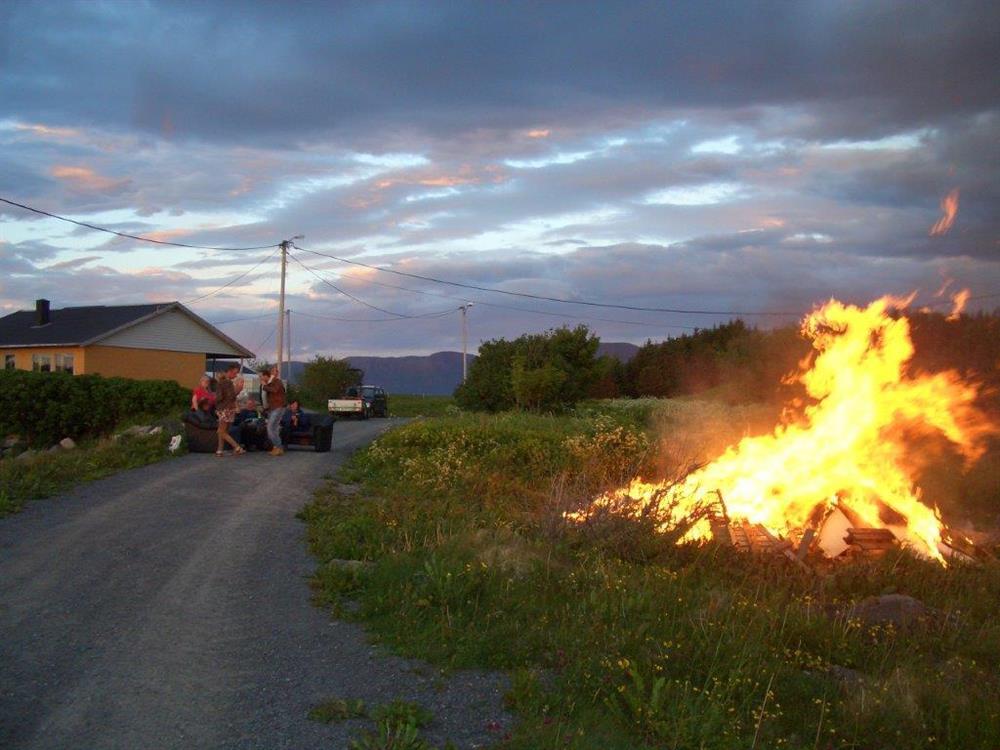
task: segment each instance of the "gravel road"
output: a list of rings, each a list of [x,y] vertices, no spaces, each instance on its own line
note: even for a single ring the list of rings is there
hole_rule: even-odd
[[[25,512],[0,520],[0,748],[268,748],[345,748],[365,723],[328,726],[307,720],[308,708],[329,697],[357,697],[373,703],[399,698],[423,703],[436,717],[427,734],[438,743],[450,738],[460,748],[481,747],[499,738],[496,726],[510,723],[501,707],[504,681],[498,674],[457,673],[444,680],[425,664],[386,655],[370,646],[360,626],[335,620],[310,603],[307,578],[315,566],[304,545],[304,525],[294,517],[326,475],[332,474],[352,451],[366,444],[394,421],[337,422],[332,453],[290,452],[278,459],[260,453],[220,459],[210,455],[189,455],[90,483],[66,495],[30,504]]]

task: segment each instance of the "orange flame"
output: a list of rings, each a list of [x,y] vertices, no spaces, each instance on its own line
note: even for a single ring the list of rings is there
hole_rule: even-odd
[[[953,308],[945,320],[952,321],[958,320],[966,305],[969,299],[971,294],[969,289],[962,289],[955,293],[952,297]]]
[[[867,526],[887,529],[919,553],[943,561],[939,546],[943,526],[936,508],[925,503],[908,467],[904,434],[931,433],[942,435],[971,463],[983,455],[985,438],[997,430],[974,405],[978,387],[961,381],[956,372],[910,375],[905,369],[914,352],[908,319],[890,313],[909,304],[911,299],[881,298],[862,308],[832,300],[805,318],[801,332],[813,342],[814,361],[794,378],[804,386],[812,401],[797,417],[787,417],[771,434],[744,438],[715,461],[694,472],[678,484],[636,482],[598,498],[589,509],[568,516],[578,521],[600,508],[639,513],[653,505],[665,531],[697,516],[700,509],[722,500],[731,520],[760,524],[776,535],[798,535],[841,501]],[[702,516],[681,541],[704,540],[712,536],[709,521]]]
[[[957,215],[959,204],[959,189],[955,188],[946,195],[942,200],[940,206],[943,213],[942,217],[931,227],[929,234],[931,236],[940,236],[945,234],[951,229]]]

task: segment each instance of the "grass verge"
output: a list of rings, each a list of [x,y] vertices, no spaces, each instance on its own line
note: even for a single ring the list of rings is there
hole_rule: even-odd
[[[164,434],[138,437],[118,441],[104,440],[81,443],[76,449],[51,453],[45,452],[26,460],[6,459],[0,461],[0,517],[17,512],[29,501],[48,497],[86,482],[101,478],[120,471],[157,462],[173,455],[166,449],[171,435]]]
[[[362,496],[341,497],[332,484],[303,512],[312,550],[320,562],[314,582],[319,599],[335,607],[347,599],[357,602],[349,616],[365,622],[378,639],[399,652],[447,667],[509,669],[513,686],[506,700],[522,720],[502,747],[631,750],[638,748],[832,748],[899,749],[997,747],[1000,738],[1000,622],[996,616],[1000,577],[997,568],[941,567],[900,551],[877,562],[842,567],[824,576],[807,575],[774,560],[752,559],[718,547],[680,547],[667,543],[642,521],[619,521],[596,527],[568,526],[561,512],[636,472],[661,472],[665,445],[719,418],[718,430],[739,434],[761,415],[687,404],[650,405],[642,416],[599,403],[559,418],[526,415],[462,416],[416,422],[384,435],[353,459],[342,478],[365,485]],[[851,615],[851,605],[866,597],[895,592],[913,596],[929,607],[927,616],[906,627],[872,624]],[[369,566],[344,567],[342,559],[370,560]],[[644,420],[659,426],[655,436],[639,425]]]

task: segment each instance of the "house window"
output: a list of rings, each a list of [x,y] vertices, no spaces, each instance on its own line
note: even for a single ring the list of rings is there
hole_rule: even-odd
[[[52,369],[51,360],[51,356],[47,354],[32,354],[32,370],[38,372],[50,372]]]
[[[58,372],[65,372],[70,374],[74,374],[74,356],[71,354],[55,354],[55,366],[54,370]]]
[[[4,370],[12,370],[16,369],[16,365],[15,356],[13,353],[6,353],[4,356]]]

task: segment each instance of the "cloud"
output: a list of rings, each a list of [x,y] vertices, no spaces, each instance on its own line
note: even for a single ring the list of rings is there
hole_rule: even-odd
[[[831,294],[856,299],[935,285],[943,269],[981,294],[1000,288],[1000,150],[1000,94],[994,73],[1000,9],[986,2],[930,6],[898,2],[773,4],[625,5],[354,3],[288,6],[176,2],[131,5],[0,3],[0,195],[129,233],[225,248],[265,245],[302,233],[301,246],[442,278],[563,297],[724,311],[801,310]],[[257,251],[215,252],[153,246],[61,224],[0,204],[0,306],[25,305],[40,295],[58,304],[197,297],[222,286],[268,255]],[[425,284],[302,254],[302,260],[363,300],[407,315],[438,311],[474,297],[473,336],[490,338],[577,320],[595,311]],[[291,262],[288,305],[303,315],[295,335],[302,352],[418,352],[455,346],[456,322],[450,318],[340,325],[317,316],[379,318]],[[248,317],[276,308],[277,260],[194,305],[216,319]],[[592,322],[607,337],[638,341],[721,320],[602,310]],[[949,232],[929,237],[944,196],[957,187],[962,209]],[[251,346],[266,338],[274,321],[256,318],[227,324]]]

